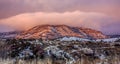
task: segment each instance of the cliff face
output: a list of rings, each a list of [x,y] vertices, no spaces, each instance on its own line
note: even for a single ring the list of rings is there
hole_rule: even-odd
[[[95,39],[101,39],[106,38],[106,34],[105,36],[102,32],[94,30],[89,28],[77,27],[73,27],[65,25],[40,25],[36,26],[26,31],[24,31],[24,32],[17,36],[17,38],[28,39],[40,39],[38,38],[47,39],[54,39],[62,37],[78,37],[82,38]]]

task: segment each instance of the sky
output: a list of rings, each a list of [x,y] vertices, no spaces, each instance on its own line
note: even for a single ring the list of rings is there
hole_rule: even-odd
[[[85,27],[91,28],[94,29],[101,31],[106,34],[120,34],[120,28],[119,30],[120,24],[120,4],[120,0],[0,0],[0,32],[12,31],[17,30],[26,30],[32,27],[37,25],[50,24],[63,24],[72,26]]]

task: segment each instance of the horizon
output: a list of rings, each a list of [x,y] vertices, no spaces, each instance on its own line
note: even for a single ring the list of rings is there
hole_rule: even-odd
[[[120,7],[119,9],[120,3],[119,5],[120,1],[118,0],[108,0],[110,1],[102,0],[98,1],[94,0],[88,1],[90,0],[61,0],[63,1],[55,0],[50,0],[52,1],[46,0],[38,0],[34,1],[28,0],[22,0],[24,1],[18,0],[0,0],[0,32],[6,32],[20,30],[26,30],[35,26],[40,25],[50,24],[55,25],[59,25],[63,24],[64,25],[73,26],[84,27],[94,29],[102,32],[105,34],[120,34],[120,29],[119,31],[120,23]]]

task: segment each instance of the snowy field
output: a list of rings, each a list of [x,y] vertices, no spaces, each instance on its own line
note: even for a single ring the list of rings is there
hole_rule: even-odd
[[[120,47],[119,40],[117,39],[105,39],[101,41],[102,40],[97,41],[99,40],[94,41],[86,39],[83,39],[75,37],[71,37],[69,38],[65,37],[58,40],[49,40],[45,41],[37,40],[1,40],[0,43],[0,64],[120,64]],[[111,43],[108,42],[112,42],[112,46]],[[114,40],[116,41],[113,41]]]

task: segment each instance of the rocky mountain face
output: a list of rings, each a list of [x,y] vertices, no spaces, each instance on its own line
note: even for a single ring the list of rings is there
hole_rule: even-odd
[[[26,31],[25,31],[18,35],[17,36],[16,38],[25,39],[41,39],[39,38],[44,39],[55,39],[65,37],[77,37],[81,38],[94,39],[100,39],[107,38],[107,36],[102,33],[102,32],[94,30],[89,28],[77,27],[73,27],[65,25],[40,25],[36,26]]]

